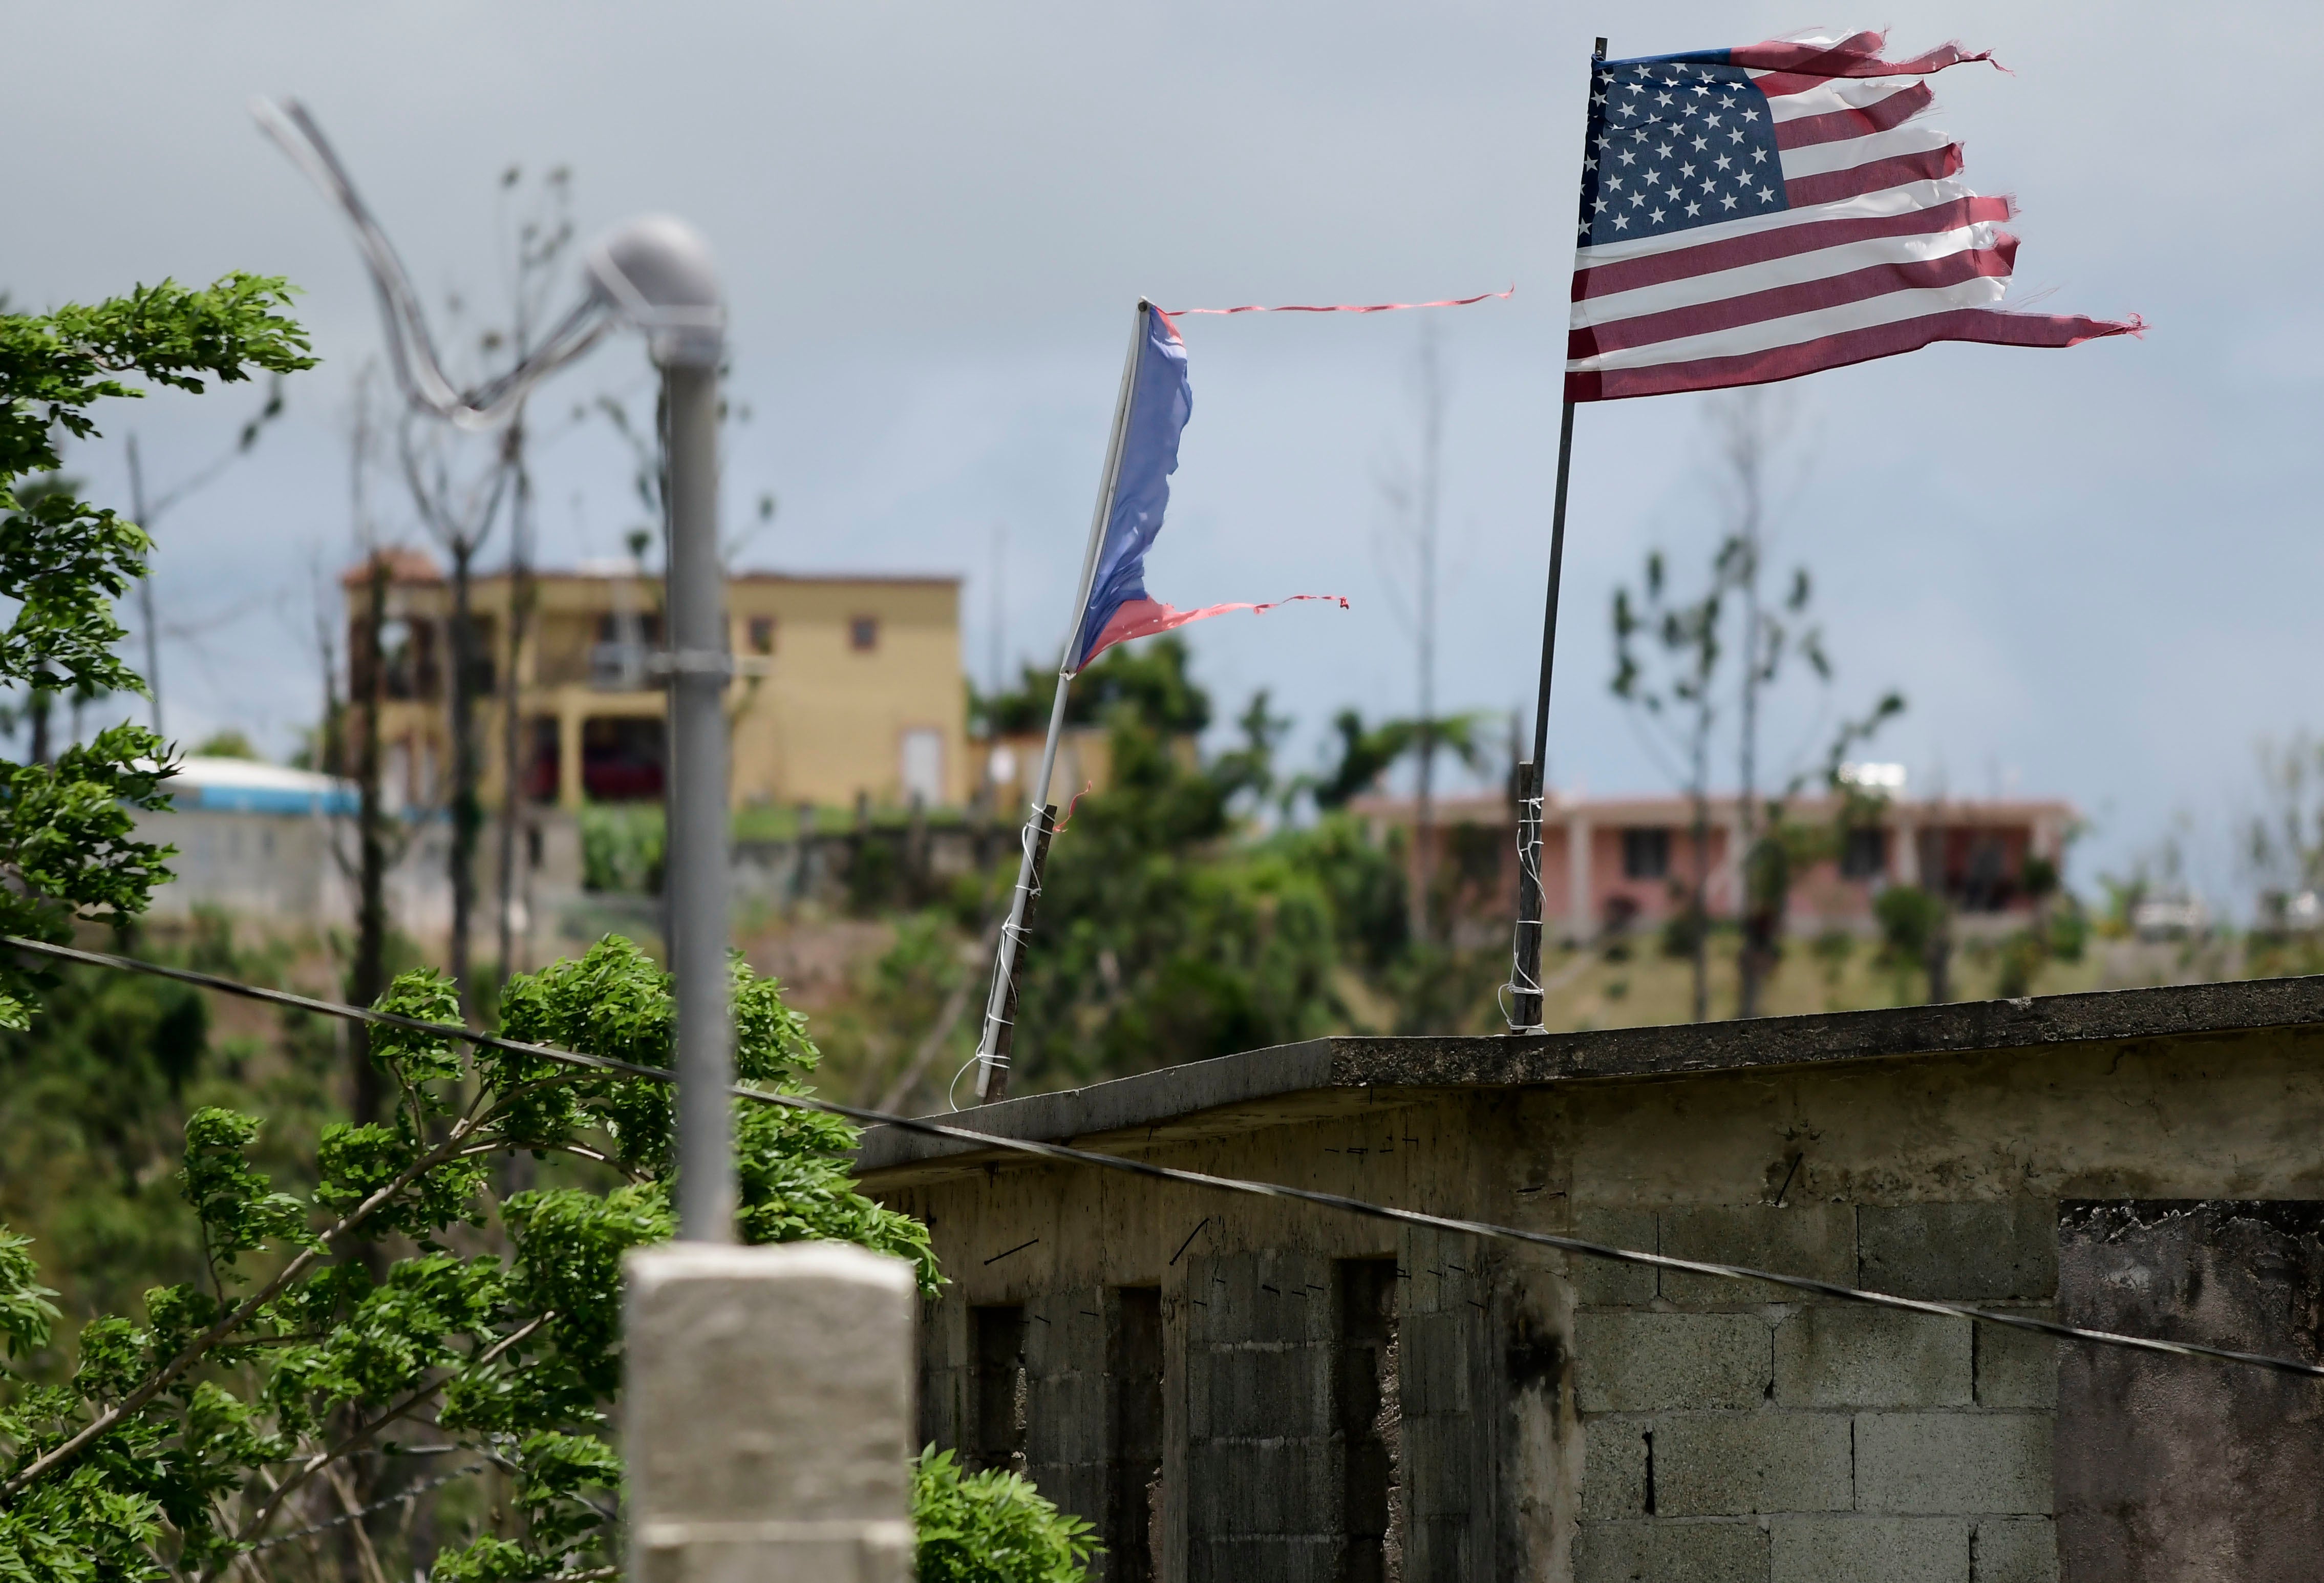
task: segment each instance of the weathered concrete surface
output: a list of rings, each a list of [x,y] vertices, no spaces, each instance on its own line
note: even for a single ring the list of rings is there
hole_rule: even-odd
[[[1165,1329],[1158,1578],[1338,1577],[1348,1542],[1382,1520],[1351,1507],[1352,1427],[1335,1416],[1356,1343],[1325,1316],[1292,1308],[1322,1301],[1350,1261],[1396,1260],[1401,1436],[1388,1518],[1405,1578],[1863,1579],[2045,1583],[2058,1576],[2058,1504],[2073,1437],[2057,1428],[2059,1350],[2049,1341],[1929,1316],[1876,1312],[1762,1286],[1590,1261],[1076,1167],[936,1149],[877,1131],[866,1138],[867,1189],[927,1220],[953,1287],[927,1311],[927,1437],[949,1445],[973,1413],[965,1337],[973,1305],[1076,1303],[1096,1314],[1120,1288],[1153,1288]],[[2061,1200],[2324,1198],[2324,980],[1531,1041],[1328,1041],[978,1111],[961,1119],[1221,1175],[1269,1180],[1638,1248],[2038,1313],[2057,1311]],[[1098,1522],[1120,1495],[1087,1482],[1120,1461],[1080,1426],[1041,1432],[1074,1451],[1054,1463],[1076,1510]],[[1304,1300],[1260,1270],[1300,1271]]]
[[[745,1248],[679,1243],[632,1253],[625,1262],[627,1374],[623,1400],[633,1577],[642,1583],[722,1583],[739,1578],[849,1579],[851,1583],[903,1583],[911,1571],[906,1464],[911,1453],[912,1273],[903,1262],[834,1244]]]
[[[977,1109],[958,1124],[1005,1136],[1101,1146],[1222,1135],[1404,1097],[1393,1090],[1549,1084],[1589,1079],[1671,1076],[2222,1034],[2324,1024],[2324,977],[2117,991],[2005,1001],[1529,1037],[1331,1038],[1183,1065],[1085,1088],[1031,1095]],[[897,1174],[915,1162],[981,1153],[973,1144],[876,1127],[866,1134],[858,1160],[862,1171]]]
[[[2291,1583],[2324,1575],[2324,1389],[2313,1381],[2122,1352],[2073,1349],[2060,1359],[2057,1534],[2067,1583]],[[2072,1204],[2061,1230],[2060,1315],[2070,1322],[2235,1348],[2316,1357],[2324,1337],[2324,1203],[2182,1203]]]

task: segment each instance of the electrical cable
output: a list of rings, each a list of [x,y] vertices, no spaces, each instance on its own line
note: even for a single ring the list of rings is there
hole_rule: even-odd
[[[1390,1223],[1546,1248],[1582,1256],[1735,1281],[1761,1282],[1819,1297],[1894,1310],[1955,1318],[2067,1340],[2173,1356],[2255,1367],[2301,1377],[2324,1379],[2324,1365],[2311,1361],[2099,1330],[1957,1303],[1901,1297],[1792,1274],[1626,1249],[1573,1237],[1391,1207],[1338,1194],[1194,1171],[1060,1144],[1018,1139],[921,1118],[902,1116],[808,1096],[771,1093],[733,1083],[729,1091],[746,1100],[837,1116],[865,1125],[887,1125],[914,1134],[1047,1160],[1109,1170],[1177,1185],[1304,1203]],[[1,934],[0,945],[58,959],[150,975],[288,1007],[545,1058],[555,1062],[666,1083],[677,1081],[671,1070],[505,1038],[455,1024],[435,1023],[246,984],[195,970]]]

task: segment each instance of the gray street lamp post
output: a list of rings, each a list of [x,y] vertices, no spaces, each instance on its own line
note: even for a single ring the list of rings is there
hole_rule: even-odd
[[[729,927],[728,745],[722,695],[733,671],[717,532],[719,365],[724,352],[724,305],[706,245],[692,228],[663,216],[629,222],[590,250],[587,264],[594,285],[621,316],[644,330],[663,382],[667,481],[666,598],[672,773],[666,794],[665,896],[678,1005],[679,1236],[702,1243],[732,1241],[735,1195],[728,1088],[732,1081]]]

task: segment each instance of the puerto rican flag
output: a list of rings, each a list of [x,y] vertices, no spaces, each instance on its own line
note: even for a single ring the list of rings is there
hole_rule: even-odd
[[[1077,674],[1108,647],[1222,614],[1239,610],[1267,611],[1277,604],[1234,603],[1183,611],[1150,597],[1144,586],[1144,560],[1163,525],[1182,434],[1193,409],[1185,345],[1167,313],[1143,303],[1122,435],[1104,529],[1071,669]],[[1332,597],[1344,609],[1348,601],[1334,596],[1301,595],[1294,599]]]
[[[1977,195],[1960,181],[1961,147],[1919,117],[1933,98],[1925,78],[1949,66],[1989,59],[1947,45],[1904,61],[1880,59],[1884,35],[1866,32],[1600,64],[1592,79],[1565,387],[1569,401],[1588,402],[1764,383],[1913,350],[1943,339],[2056,348],[2142,329],[2142,323],[2015,312],[1999,309],[2019,244],[2001,226],[2013,213],[2009,199]]]

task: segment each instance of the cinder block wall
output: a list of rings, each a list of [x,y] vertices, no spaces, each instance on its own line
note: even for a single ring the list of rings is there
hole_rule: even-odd
[[[1351,1538],[1345,1417],[1333,1415],[1326,1293],[1348,1262],[1396,1258],[1397,1528],[1403,1583],[1525,1578],[1554,1583],[2116,1583],[2116,1550],[2156,1529],[2214,1558],[2242,1543],[2254,1560],[2218,1575],[2286,1583],[2317,1575],[2305,1529],[2322,1410],[2306,1384],[2260,1386],[2208,1365],[2086,1353],[2061,1375],[2055,1343],[2025,1334],[1414,1230],[1275,1201],[1236,1199],[1078,1168],[972,1164],[874,1189],[929,1222],[954,1287],[928,1310],[922,1350],[926,1438],[959,1444],[970,1417],[973,1305],[1106,1309],[1079,1294],[1152,1289],[1164,1340],[1159,1578],[1314,1578],[1327,1532]],[[2324,1335],[2323,1031],[2223,1040],[2203,1036],[1517,1088],[1289,1096],[1137,1147],[1156,1162],[1888,1291],[2310,1356]],[[1066,1337],[1038,1364],[1028,1334],[1028,1450],[1088,1516],[1101,1516],[1084,1452],[1047,1451],[1100,1420],[1073,1385],[1091,1348]],[[2103,1246],[2061,1243],[2061,1228],[2105,1211]],[[1038,1427],[1052,1410],[1084,1415],[1071,1431]]]
[[[2057,1377],[2050,1342],[1952,1319],[1811,1301],[1782,1289],[1596,1261],[1576,1261],[1576,1396],[1585,1435],[1583,1490],[1573,1573],[1576,1583],[1702,1578],[1755,1583],[2044,1583],[2057,1577],[2051,1458]],[[1769,1268],[1915,1297],[1965,1301],[2047,1314],[2056,1286],[2055,1204],[2024,1199],[1878,1207],[1836,1203],[1576,1210],[1576,1236],[1686,1258]]]

